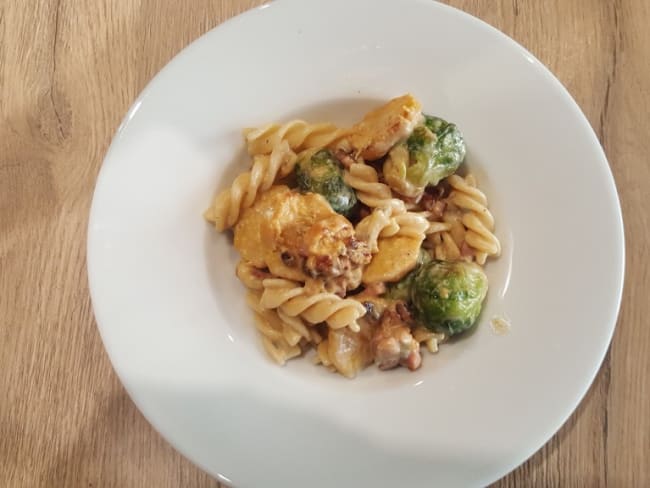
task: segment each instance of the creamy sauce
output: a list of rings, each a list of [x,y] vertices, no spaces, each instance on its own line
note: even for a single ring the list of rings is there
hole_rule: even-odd
[[[509,332],[511,327],[511,323],[505,318],[501,316],[495,316],[490,320],[490,324],[494,333],[498,335],[505,335]]]

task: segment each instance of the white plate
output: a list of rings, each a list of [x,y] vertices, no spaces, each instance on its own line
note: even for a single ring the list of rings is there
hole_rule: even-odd
[[[559,82],[527,51],[488,25],[459,11],[429,1],[345,0],[283,0],[244,14],[209,32],[177,56],[150,84],[130,110],[107,155],[95,190],[88,235],[88,267],[94,310],[104,343],[119,377],[144,415],[175,447],[207,471],[240,487],[275,486],[477,486],[493,482],[530,456],[561,426],[586,392],[597,371],[612,336],[621,295],[624,261],[622,221],[614,183],[605,156],[585,117]],[[469,148],[466,160],[490,198],[504,255],[486,267],[492,288],[477,333],[424,358],[424,366],[414,374],[403,369],[382,374],[372,367],[352,382],[301,359],[283,368],[273,365],[263,352],[244,301],[244,290],[233,275],[236,255],[227,237],[212,230],[200,216],[214,194],[247,166],[240,128],[294,117],[350,124],[375,105],[409,90],[421,100],[425,110],[456,122],[464,133]],[[494,335],[487,321],[495,314],[506,314],[513,323],[508,336]]]

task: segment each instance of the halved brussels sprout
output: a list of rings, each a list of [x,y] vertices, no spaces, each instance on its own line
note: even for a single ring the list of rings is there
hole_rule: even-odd
[[[455,125],[437,117],[427,115],[423,125],[417,126],[407,140],[395,146],[390,152],[383,169],[385,177],[390,186],[402,194],[409,197],[418,197],[428,185],[436,185],[444,178],[454,173],[463,161],[466,153],[466,149],[462,135]]]

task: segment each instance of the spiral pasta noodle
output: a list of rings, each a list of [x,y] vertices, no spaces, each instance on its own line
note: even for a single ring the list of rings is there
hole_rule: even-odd
[[[442,231],[430,235],[427,240],[431,248],[433,249],[435,258],[442,261],[456,261],[461,259],[461,251],[459,246],[453,238],[449,231]]]
[[[391,237],[396,235],[420,238],[424,238],[424,235],[429,232],[430,224],[426,212],[406,212],[394,216],[386,227],[383,228],[380,233],[380,237]]]
[[[234,226],[237,222],[243,210],[253,205],[258,194],[269,189],[277,179],[288,175],[293,169],[297,160],[297,156],[290,148],[288,142],[284,141],[275,147],[271,155],[259,155],[255,157],[251,170],[241,174],[236,178],[230,187],[219,194],[215,199],[211,207],[206,210],[204,217],[215,225],[216,229],[221,231]]]
[[[311,124],[301,120],[293,120],[284,124],[270,124],[261,128],[244,129],[244,136],[246,140],[248,151],[251,156],[270,154],[279,144],[286,141],[291,149],[296,152],[311,148],[321,148],[329,146],[345,135],[345,131],[332,124],[327,123]]]
[[[498,256],[501,251],[500,242],[493,232],[495,220],[487,206],[487,199],[484,193],[476,187],[476,180],[470,175],[465,178],[455,175],[451,175],[446,179],[452,189],[447,201],[463,211],[462,222],[467,230],[464,237],[467,244],[476,251],[476,261],[480,264],[484,264],[487,256]]]
[[[353,163],[344,174],[344,181],[356,191],[358,199],[367,206],[372,208],[381,207],[390,207],[401,208],[405,205],[403,201],[392,196],[392,192],[389,186],[380,182],[377,172],[373,167],[362,163]]]
[[[427,212],[407,212],[404,207],[397,208],[388,206],[390,207],[381,207],[374,209],[372,213],[360,221],[355,228],[355,233],[358,239],[365,241],[369,246],[372,253],[378,252],[378,242],[380,238],[396,236],[405,236],[423,239],[425,234],[429,232],[432,223],[429,222]]]
[[[263,282],[264,290],[260,299],[260,305],[266,309],[278,309],[289,317],[300,317],[310,323],[314,324],[325,322],[333,329],[348,327],[354,331],[359,331],[359,326],[356,321],[366,313],[365,307],[357,301],[352,299],[344,299],[335,294],[323,292],[309,294],[306,288],[292,281],[283,279],[265,279]]]
[[[461,259],[461,247],[465,237],[466,231],[461,219],[461,212],[457,209],[450,210],[448,208],[443,214],[441,222],[435,221],[430,223],[424,246],[431,250],[433,257],[438,260],[445,261],[456,261]]]
[[[323,340],[316,348],[316,353],[313,360],[315,364],[320,364],[330,370],[330,371],[335,372],[336,368],[331,359],[329,353],[329,347],[328,340]]]
[[[309,338],[309,334],[304,325],[299,319],[293,318],[289,321],[274,310],[269,310],[260,306],[260,299],[261,293],[250,291],[247,295],[247,301],[250,307],[254,311],[255,317],[255,324],[258,331],[262,337],[262,343],[268,355],[276,362],[282,366],[287,360],[302,354],[302,349],[299,344],[304,337]]]
[[[270,273],[257,268],[251,263],[244,260],[240,260],[236,267],[236,275],[246,287],[252,290],[263,290],[263,280],[272,277]]]

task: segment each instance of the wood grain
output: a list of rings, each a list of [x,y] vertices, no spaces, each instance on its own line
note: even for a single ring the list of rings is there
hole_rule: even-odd
[[[122,389],[104,352],[91,311],[86,278],[85,233],[94,182],[107,146],[125,111],[150,78],[191,40],[233,15],[263,2],[259,0],[195,0],[189,3],[160,0],[78,2],[74,0],[6,0],[0,3],[0,397],[0,487],[218,487],[218,483],[175,452],[146,422]],[[626,226],[627,276],[619,323],[610,351],[589,393],[563,428],[537,454],[494,486],[501,487],[538,486],[650,486],[650,385],[650,331],[646,318],[650,316],[648,246],[650,239],[650,169],[646,147],[650,134],[650,3],[646,0],[493,0],[454,0],[447,2],[487,21],[526,46],[560,78],[585,112],[607,152],[619,190]]]

